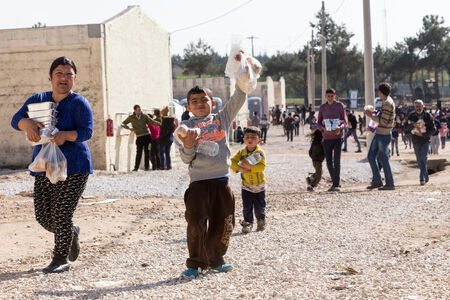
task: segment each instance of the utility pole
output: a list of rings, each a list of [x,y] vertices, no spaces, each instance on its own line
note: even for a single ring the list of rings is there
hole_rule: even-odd
[[[252,35],[252,36],[246,38],[251,40],[252,50],[252,57],[254,57],[254,42],[253,44],[254,39],[256,39],[259,37],[256,37]]]
[[[326,46],[325,25],[325,10],[324,1],[322,1],[322,23],[321,21],[322,27],[321,33],[322,41],[321,39],[322,43],[321,42],[322,48],[322,103],[326,103],[325,92],[327,88],[327,83],[326,62]]]
[[[313,103],[312,99],[311,82],[311,54],[312,50],[311,47],[308,47],[307,52],[307,102],[305,102],[305,105],[311,104]]]
[[[314,37],[314,32],[312,29],[311,38],[311,65],[310,63],[311,71],[311,95],[312,103],[309,103],[312,105],[312,109],[315,110],[315,57],[314,50],[315,46]]]
[[[373,57],[372,51],[371,30],[370,2],[370,0],[363,0],[363,7],[364,29],[364,72],[365,86],[365,105],[374,105],[375,98],[374,87],[374,80]]]

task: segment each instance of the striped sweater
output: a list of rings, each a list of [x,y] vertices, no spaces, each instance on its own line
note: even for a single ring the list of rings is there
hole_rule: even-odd
[[[389,95],[386,100],[384,100],[381,108],[381,112],[380,114],[376,116],[372,116],[371,119],[379,124],[375,132],[375,134],[386,135],[390,134],[395,122],[395,104],[393,100]]]

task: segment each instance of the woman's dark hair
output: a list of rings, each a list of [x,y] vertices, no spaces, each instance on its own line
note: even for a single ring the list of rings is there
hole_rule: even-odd
[[[306,135],[306,137],[310,139],[311,144],[321,144],[322,142],[322,137],[323,139],[322,132],[319,130],[317,129]]]
[[[244,129],[244,136],[247,133],[254,133],[258,135],[258,137],[261,137],[261,132],[259,128],[255,126],[249,126]]]
[[[379,84],[378,89],[380,92],[386,96],[390,96],[389,95],[391,91],[391,87],[388,83],[384,82],[383,82]]]
[[[52,62],[49,73],[50,77],[51,78],[52,78],[52,74],[55,69],[60,65],[67,65],[71,66],[75,73],[76,74],[77,74],[77,70],[74,62],[69,58],[65,56],[63,56],[58,58],[57,58]]]

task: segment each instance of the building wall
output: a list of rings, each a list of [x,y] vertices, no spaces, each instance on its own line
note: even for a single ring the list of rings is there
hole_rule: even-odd
[[[285,81],[283,77],[280,77],[280,79],[278,82],[274,82],[274,104],[276,105],[280,105],[280,107],[286,107],[285,85]]]
[[[177,79],[173,79],[173,94],[174,98],[180,100],[186,97],[189,90],[196,85],[197,85],[211,89],[213,93],[213,96],[221,98],[224,104],[228,101],[230,97],[230,82],[228,78],[222,77],[213,77],[211,78],[199,78]]]
[[[109,114],[113,120],[116,128],[131,111],[134,104],[140,104],[143,109],[148,111],[168,105],[172,97],[172,80],[168,33],[143,13],[139,7],[133,6],[101,24],[5,30],[0,30],[0,126],[5,129],[0,132],[0,138],[9,142],[0,144],[0,167],[25,167],[31,162],[32,148],[25,139],[25,134],[12,129],[10,125],[11,117],[32,94],[52,90],[48,78],[48,72],[51,62],[57,57],[65,55],[69,57],[75,62],[78,72],[73,91],[87,98],[92,108],[94,116],[94,135],[88,143],[91,151],[95,169],[115,169],[121,171],[128,171],[135,154],[134,135],[128,135],[129,131],[117,130],[114,138],[106,138],[106,120]]]
[[[113,118],[116,129],[125,118],[127,114],[133,112],[133,105],[139,104],[143,110],[151,110],[169,105],[172,98],[172,76],[168,33],[147,16],[138,6],[130,6],[120,14],[104,22],[104,42],[105,50],[104,54],[105,84],[105,102],[104,121],[109,114]],[[122,129],[115,132],[124,136],[107,139],[106,150],[106,168],[121,171],[128,171],[135,156],[134,135],[128,135],[128,130]],[[116,152],[120,151],[119,157]]]
[[[94,158],[104,150],[97,138],[99,124],[95,117],[102,109],[103,102],[100,60],[97,49],[99,48],[99,39],[89,39],[89,25],[81,25],[77,26],[67,26],[20,29],[0,30],[0,127],[4,129],[0,130],[0,139],[9,142],[0,144],[0,167],[25,167],[31,162],[32,148],[25,139],[25,133],[16,131],[9,125],[13,114],[23,105],[27,98],[34,94],[51,90],[48,72],[53,59],[64,55],[69,57],[75,62],[78,71],[73,91],[87,98],[94,112],[94,137],[88,143]],[[94,160],[94,166],[98,167],[97,160]]]

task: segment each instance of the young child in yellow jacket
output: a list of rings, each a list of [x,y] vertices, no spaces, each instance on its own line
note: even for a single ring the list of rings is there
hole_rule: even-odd
[[[259,144],[261,141],[261,132],[259,128],[251,126],[244,129],[244,142],[246,146],[235,154],[231,159],[231,170],[241,173],[242,183],[242,189],[243,211],[244,220],[240,222],[242,226],[242,232],[247,233],[251,232],[254,220],[253,215],[253,210],[257,220],[257,231],[261,231],[265,229],[265,209],[266,205],[265,196],[265,185],[266,181],[264,172],[266,163],[266,159],[264,151],[260,148]]]

